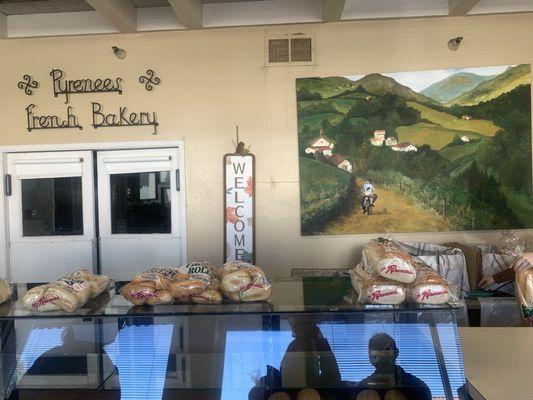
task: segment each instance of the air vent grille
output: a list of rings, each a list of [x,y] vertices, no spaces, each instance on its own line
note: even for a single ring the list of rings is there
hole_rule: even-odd
[[[265,58],[267,66],[302,65],[310,65],[314,64],[314,53],[315,53],[313,36],[298,34],[288,35],[280,35],[268,36],[266,39],[266,56]]]
[[[290,61],[289,57],[289,39],[271,39],[268,43],[268,63],[286,63]]]
[[[291,38],[291,62],[312,62],[312,42],[311,38]]]

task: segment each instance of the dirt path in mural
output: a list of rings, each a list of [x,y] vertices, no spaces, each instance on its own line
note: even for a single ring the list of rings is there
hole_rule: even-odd
[[[441,216],[431,209],[424,208],[399,192],[393,191],[375,184],[376,194],[379,196],[371,215],[367,215],[362,213],[359,200],[357,200],[357,205],[351,213],[340,217],[326,225],[323,234],[342,234],[400,232],[419,231],[425,232],[434,231],[449,230],[447,223]],[[364,182],[358,178],[357,183],[360,188]]]

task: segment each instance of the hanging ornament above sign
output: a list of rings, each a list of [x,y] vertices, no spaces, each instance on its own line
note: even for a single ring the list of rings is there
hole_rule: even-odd
[[[255,263],[255,157],[245,149],[243,142],[238,142],[235,153],[224,155],[224,180],[225,184],[224,209],[224,258],[225,262],[238,260]]]

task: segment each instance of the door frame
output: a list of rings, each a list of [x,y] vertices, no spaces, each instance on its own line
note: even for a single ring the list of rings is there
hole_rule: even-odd
[[[30,145],[0,146],[0,189],[1,193],[0,198],[0,209],[4,210],[0,214],[0,232],[0,278],[6,278],[11,281],[11,274],[9,262],[9,233],[8,218],[9,212],[6,201],[4,176],[7,168],[7,153],[42,152],[65,151],[95,151],[118,150],[131,150],[165,148],[177,148],[179,157],[178,165],[180,172],[180,190],[179,195],[181,207],[179,211],[180,222],[179,223],[181,264],[187,262],[187,209],[185,155],[184,140],[153,140],[151,141],[98,142],[90,143],[52,144]]]

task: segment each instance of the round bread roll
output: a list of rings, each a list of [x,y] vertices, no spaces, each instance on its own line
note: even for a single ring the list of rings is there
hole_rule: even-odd
[[[131,283],[149,283],[149,282],[153,283],[155,289],[160,290],[168,290],[169,283],[167,279],[163,275],[156,273],[142,273],[133,277]]]
[[[270,298],[272,293],[272,286],[265,287],[261,287],[253,286],[240,293],[239,300],[245,302],[264,301]]]
[[[51,284],[45,294],[51,298],[58,298],[52,302],[66,312],[72,312],[85,304],[85,303],[90,297],[91,291],[87,284],[81,291],[76,291],[73,287],[66,284],[62,280]],[[85,282],[82,279],[81,282]]]
[[[291,400],[291,398],[287,393],[281,392],[277,392],[270,395],[267,400]]]
[[[236,271],[225,274],[222,279],[220,287],[225,292],[229,293],[236,292],[245,288],[250,284],[251,278],[250,274],[245,270],[239,270],[241,271]]]
[[[3,303],[11,298],[12,292],[11,285],[10,287],[9,283],[2,279],[0,279],[0,303]]]
[[[385,394],[384,399],[385,400],[408,400],[406,396],[402,391],[395,389],[391,390],[390,390]]]
[[[179,280],[174,281],[170,283],[170,292],[174,298],[181,298],[200,294],[206,289],[207,285],[203,281],[191,279]]]
[[[433,284],[421,284],[414,286],[411,292],[411,297],[412,301],[423,304],[431,304],[435,305],[447,303],[450,298],[450,291],[448,285],[438,284]]]
[[[47,291],[51,284],[46,284],[37,286],[29,290],[23,295],[22,299],[22,303],[25,308],[30,310],[47,311],[55,311],[60,309],[60,307],[53,303],[60,298],[57,297],[47,296]]]
[[[169,292],[164,290],[157,290],[155,282],[149,281],[139,283],[131,282],[123,287],[122,293],[125,299],[136,305],[150,304],[152,305],[163,304],[167,304],[171,303],[173,299]]]
[[[321,398],[319,394],[316,390],[310,388],[306,388],[301,390],[300,390],[297,395],[297,400],[321,400]]]
[[[156,295],[155,297],[147,297],[146,300],[146,304],[153,305],[167,304],[171,304],[172,303],[174,299],[170,292],[165,290],[157,290]]]
[[[218,304],[222,303],[222,294],[217,290],[212,289],[208,289],[203,292],[197,295],[195,295],[191,296],[191,300],[196,303],[205,304]]]
[[[355,400],[381,400],[381,399],[377,391],[373,390],[369,390],[367,389],[362,391],[358,394],[358,395]]]

